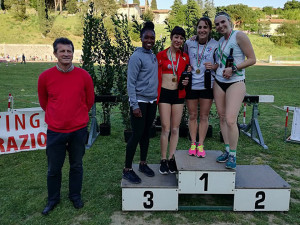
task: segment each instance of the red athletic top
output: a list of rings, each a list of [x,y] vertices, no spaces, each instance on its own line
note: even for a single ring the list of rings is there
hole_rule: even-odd
[[[159,102],[160,92],[161,92],[162,80],[162,74],[169,73],[173,74],[172,65],[172,64],[168,57],[167,53],[169,48],[167,48],[157,54],[158,66],[158,79],[159,83],[158,88],[158,93],[157,102]],[[180,77],[185,68],[189,63],[189,58],[187,54],[183,52],[179,51],[178,50],[176,54],[176,58],[177,60],[180,56],[179,60],[177,74],[177,82],[181,81],[180,80]],[[185,89],[177,91],[179,92],[178,97],[181,98],[185,98],[186,94]],[[177,61],[175,62],[174,60],[173,65],[175,66],[177,65]]]
[[[89,116],[88,113],[94,103],[94,86],[91,77],[88,72],[80,68],[76,67],[71,71],[66,73],[59,71],[55,66],[41,73],[38,80],[38,91],[39,101],[41,106],[45,112],[45,121],[48,125],[48,129],[56,132],[69,133],[80,129],[86,126],[89,120]]]

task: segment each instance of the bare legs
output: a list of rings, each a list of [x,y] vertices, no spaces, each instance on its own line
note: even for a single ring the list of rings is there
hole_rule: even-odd
[[[195,99],[187,100],[187,105],[189,113],[189,129],[192,143],[196,142],[197,127],[198,125],[197,121],[198,111],[198,102],[200,106],[199,114],[200,116],[199,129],[198,127],[199,137],[199,144],[203,144],[205,139],[208,128],[209,122],[208,123],[209,114],[213,100],[211,99],[205,99],[199,98],[201,99]]]
[[[214,89],[214,95],[218,114],[220,118],[220,126],[224,141],[225,144],[229,144],[230,148],[236,150],[239,136],[237,124],[237,118],[241,104],[244,98],[246,91],[245,82],[239,82],[232,84],[225,93],[215,81],[213,91]]]
[[[167,150],[169,141],[168,140],[169,134],[171,130],[171,133],[169,151],[169,159],[171,159],[175,153],[178,141],[179,133],[179,127],[181,120],[183,109],[183,104],[173,104],[173,105],[165,103],[159,103],[159,110],[162,128],[160,140],[161,150],[161,158],[166,160],[167,156]]]

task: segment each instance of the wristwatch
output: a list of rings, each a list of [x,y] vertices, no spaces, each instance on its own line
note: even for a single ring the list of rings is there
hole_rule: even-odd
[[[237,72],[238,68],[237,70],[237,66],[233,65],[232,68],[232,73],[233,73]]]

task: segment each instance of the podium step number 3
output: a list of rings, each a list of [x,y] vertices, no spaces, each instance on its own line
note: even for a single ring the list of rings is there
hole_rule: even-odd
[[[132,184],[126,180],[122,179],[121,185],[122,189],[122,211],[166,211],[189,210],[223,210],[246,211],[288,211],[289,209],[291,186],[282,178],[268,165],[238,165],[236,170],[229,170],[225,168],[225,163],[216,163],[216,157],[222,152],[214,150],[206,151],[206,158],[200,158],[189,156],[187,150],[177,150],[175,155],[178,171],[177,178],[175,174],[162,175],[158,172],[160,164],[148,164],[155,172],[155,177],[148,177],[138,171],[138,165],[134,164],[133,169],[142,180],[141,184]],[[233,201],[231,206],[216,206],[212,207],[203,205],[200,201],[198,206],[187,206],[185,203],[184,206],[179,203],[179,194],[197,194],[201,195],[212,194],[216,196],[226,194],[233,196]]]
[[[149,167],[155,171],[155,177],[148,177],[138,171],[138,165],[134,163],[133,168],[137,175],[142,179],[142,183],[138,184],[132,184],[127,181],[123,179],[121,184],[122,190],[122,211],[177,211],[178,209],[178,192],[176,175],[174,174],[162,175],[158,173],[159,167],[161,165],[155,164],[149,164]]]

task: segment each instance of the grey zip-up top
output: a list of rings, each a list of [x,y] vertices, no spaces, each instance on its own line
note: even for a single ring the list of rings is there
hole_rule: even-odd
[[[127,89],[130,103],[130,107],[134,110],[139,108],[138,101],[149,102],[154,100],[157,98],[158,78],[158,65],[157,60],[155,54],[153,54],[152,50],[148,50],[141,47],[137,47],[131,56],[128,64],[127,79]]]

